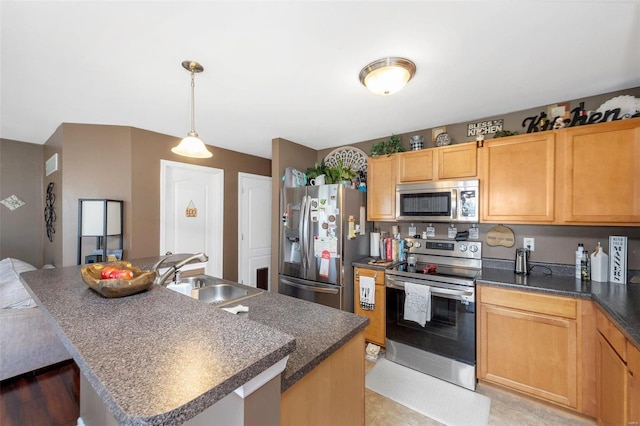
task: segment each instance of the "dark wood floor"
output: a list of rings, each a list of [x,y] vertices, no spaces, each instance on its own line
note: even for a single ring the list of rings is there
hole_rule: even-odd
[[[79,415],[79,369],[73,361],[68,361],[45,369],[0,382],[0,426],[76,426]]]

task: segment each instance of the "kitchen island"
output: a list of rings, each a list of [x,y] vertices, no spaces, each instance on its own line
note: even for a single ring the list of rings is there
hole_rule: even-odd
[[[132,296],[114,299],[103,298],[81,282],[80,266],[29,272],[21,275],[21,279],[38,304],[82,372],[84,378],[118,424],[181,424],[201,414],[289,356],[290,360],[276,389],[285,391],[341,349],[342,345],[358,336],[367,324],[366,319],[345,312],[266,292],[240,302],[250,307],[249,314],[235,315],[159,286]],[[364,380],[360,385],[364,396]],[[132,263],[145,267],[144,262]],[[327,327],[318,327],[319,322]]]

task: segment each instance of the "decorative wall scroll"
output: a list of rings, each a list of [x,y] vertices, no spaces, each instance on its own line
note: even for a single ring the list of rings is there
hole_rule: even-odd
[[[197,217],[197,209],[194,204],[192,200],[191,200],[188,205],[185,213],[186,217]]]
[[[55,231],[54,224],[56,220],[56,216],[54,206],[55,202],[54,183],[50,182],[47,188],[44,213],[44,217],[47,236],[50,242],[53,242]]]

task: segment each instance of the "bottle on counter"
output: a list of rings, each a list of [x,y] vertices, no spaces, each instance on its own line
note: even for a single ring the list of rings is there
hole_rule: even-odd
[[[609,264],[608,255],[604,251],[601,246],[601,242],[598,242],[595,251],[591,255],[591,280],[599,282],[608,282],[608,268]]]
[[[408,233],[409,237],[413,237],[412,238],[416,236],[417,232],[416,226],[413,224],[415,223],[411,223],[408,229]]]
[[[590,281],[591,273],[590,257],[588,251],[584,250],[582,259],[581,264],[581,280],[584,281]]]
[[[578,246],[577,250],[575,253],[575,278],[578,279],[582,279],[582,273],[581,271],[583,254],[584,250],[584,247],[582,243],[579,243]]]

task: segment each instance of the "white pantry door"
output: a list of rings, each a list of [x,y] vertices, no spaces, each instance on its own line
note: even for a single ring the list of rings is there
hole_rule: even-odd
[[[264,268],[269,268],[271,260],[271,177],[244,173],[238,173],[238,225],[239,250],[238,255],[238,281],[246,285],[257,287],[256,270]],[[271,288],[270,273],[266,273],[269,278],[268,288]]]
[[[204,252],[209,258],[205,270],[206,274],[221,277],[223,272],[223,244],[224,171],[220,169],[192,165],[184,163],[161,160],[160,235],[160,254],[164,255],[168,250],[174,254]]]

